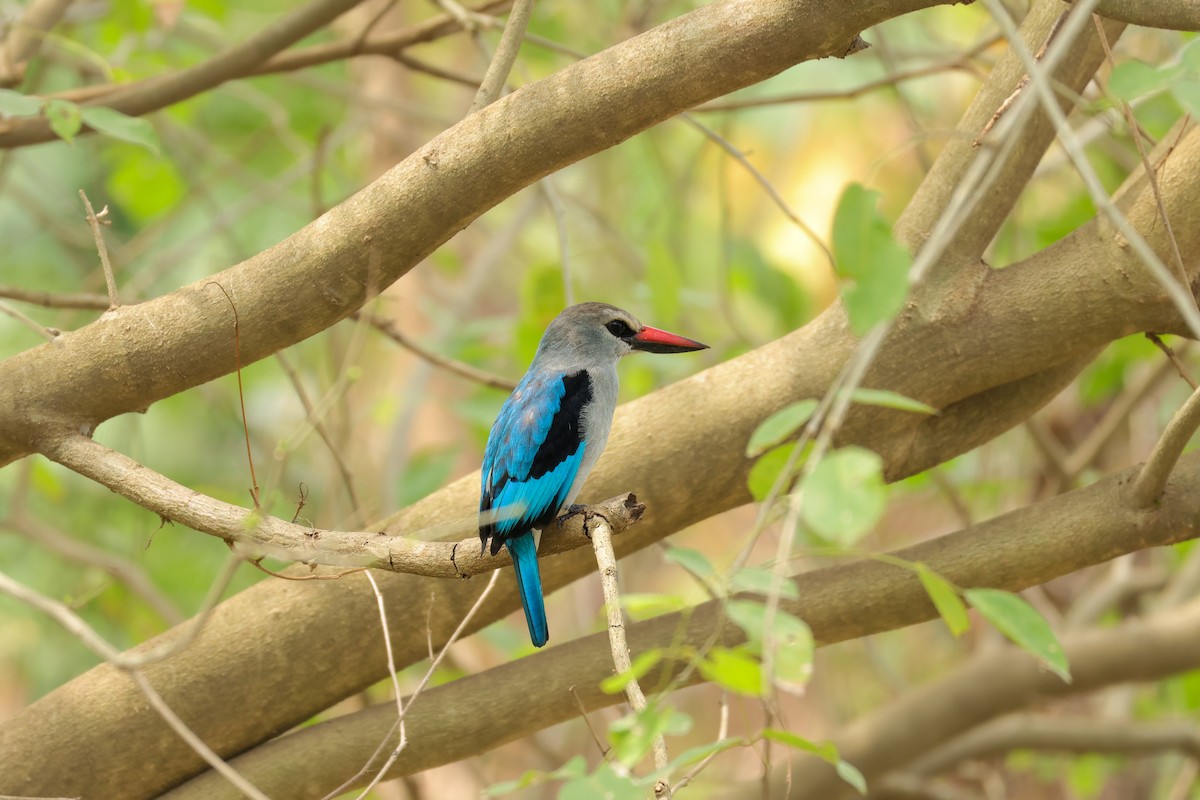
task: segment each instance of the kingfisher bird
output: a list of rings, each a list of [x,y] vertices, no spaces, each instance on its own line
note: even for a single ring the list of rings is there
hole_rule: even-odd
[[[480,543],[495,556],[503,544],[513,559],[519,591],[532,643],[541,648],[549,638],[533,529],[542,530],[572,504],[606,444],[617,401],[618,388],[617,361],[631,352],[678,353],[707,349],[706,344],[641,324],[632,314],[610,305],[591,301],[566,308],[547,327],[529,369],[504,404],[489,434],[481,470]]]

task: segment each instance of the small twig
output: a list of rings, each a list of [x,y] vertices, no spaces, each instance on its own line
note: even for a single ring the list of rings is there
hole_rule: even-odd
[[[31,318],[9,304],[0,300],[0,312],[13,318],[35,333],[47,340],[52,342],[56,340],[59,333],[57,330],[44,327]]]
[[[1159,348],[1167,357],[1176,368],[1181,378],[1187,382],[1194,391],[1200,388],[1195,379],[1192,378],[1185,365],[1179,358],[1174,349],[1165,343],[1157,333],[1148,332],[1144,335]]]
[[[510,391],[516,388],[516,382],[484,371],[434,352],[415,342],[399,330],[392,321],[376,315],[360,311],[353,315],[355,319],[361,319],[412,353],[434,365],[442,367],[463,377],[490,387]]]
[[[399,756],[405,744],[403,733],[404,718],[427,685],[436,670],[447,656],[450,648],[462,635],[495,586],[499,575],[498,570],[492,576],[487,585],[447,640],[443,647],[432,661],[426,672],[406,703],[402,705],[397,718],[376,750],[359,771],[348,779],[340,786],[325,796],[322,800],[329,800],[340,795],[355,784],[370,769],[372,764],[382,751],[386,743],[397,730],[401,730],[401,741],[373,779],[359,796],[363,797],[386,775],[387,771]]]
[[[1193,392],[1172,418],[1131,486],[1127,497],[1129,507],[1136,509],[1148,509],[1157,501],[1165,489],[1169,477],[1185,446],[1200,425],[1200,389]]]
[[[122,654],[68,607],[17,582],[0,571],[0,591],[49,616],[102,659],[126,672],[161,717],[200,757],[245,795],[256,800],[270,800],[265,795],[232,768],[204,743],[175,713],[137,667],[129,664]]]
[[[234,343],[235,369],[239,393],[239,398],[244,434],[244,438],[251,480],[251,496],[256,509],[260,509],[260,492],[254,466],[248,423],[245,405],[240,346],[240,320],[236,306],[230,293],[219,283],[212,281],[205,286],[214,285],[224,294],[232,310],[234,317]]]
[[[699,121],[692,114],[684,112],[679,118],[699,131],[722,149],[747,171],[764,190],[772,201],[805,235],[823,254],[832,268],[836,264],[832,252],[824,241],[791,207],[775,187],[749,160],[741,151],[710,128]]]
[[[583,703],[576,690],[575,686],[570,686],[569,690],[574,698],[579,709],[581,717],[585,723],[602,757],[606,757],[610,749],[605,743],[592,724],[586,708]]]
[[[1178,277],[1184,286],[1188,284],[1187,270],[1175,235],[1163,201],[1155,167],[1151,163],[1140,134],[1141,130],[1133,114],[1130,104],[1124,100],[1120,100],[1120,106],[1137,150],[1149,185],[1155,200],[1159,217],[1164,225],[1164,231],[1171,246],[1175,259],[1174,265],[1178,270]],[[1105,53],[1106,59],[1111,67],[1115,64],[1101,17],[1093,13],[1093,19],[1099,40]]]
[[[683,776],[673,787],[673,791],[678,791],[692,782],[712,761],[720,753],[714,752],[705,757]],[[728,736],[729,717],[729,711],[728,692],[723,690],[720,701],[720,718],[716,741],[720,742]]]
[[[1000,105],[989,120],[982,128],[973,142],[973,146],[979,147],[984,139],[1012,106],[1032,79],[1028,72],[1018,82],[1013,90]],[[1033,56],[1034,61],[1042,61],[1049,47],[1062,28],[1064,22],[1070,12],[1069,8],[1059,15],[1039,49]]]
[[[496,51],[467,115],[476,113],[499,98],[509,74],[515,62],[532,13],[533,0],[515,0]]]
[[[571,274],[569,255],[569,238],[563,205],[550,175],[537,182],[538,189],[546,201],[553,215],[557,232],[560,255],[560,266],[563,276],[564,299],[567,306],[574,305],[574,295]]]
[[[105,295],[89,293],[57,293],[24,289],[20,287],[0,285],[0,298],[6,298],[49,308],[88,309],[105,310],[109,308],[109,298]]]
[[[593,514],[591,532],[592,542],[597,561],[606,608],[610,646],[615,672],[620,675],[631,674],[631,657],[626,637],[617,578],[617,565],[611,539],[612,532],[607,518],[600,514]],[[658,734],[652,742],[656,770],[659,776],[654,788],[655,797],[671,797],[669,778],[669,758],[664,737]],[[631,676],[625,687],[625,695],[633,711],[640,714],[647,708],[647,700],[636,678]]]
[[[279,351],[274,356],[289,379],[306,413],[308,422],[325,444],[333,458],[351,504],[351,519],[357,523],[361,507],[355,488],[350,468],[324,422],[308,395],[298,374],[283,351]]]
[[[873,91],[894,86],[902,82],[956,70],[974,72],[969,63],[969,59],[1000,41],[1002,37],[998,35],[990,37],[964,53],[940,62],[906,70],[900,70],[852,88],[843,90],[800,92],[763,97],[712,101],[694,108],[691,113],[741,110],[783,104],[855,99]]]
[[[67,559],[100,569],[124,585],[144,602],[165,622],[171,626],[180,625],[187,619],[172,599],[162,592],[149,576],[138,564],[41,522],[21,511],[15,509],[12,517],[0,521],[0,528],[6,528],[17,533],[31,542]]]
[[[111,224],[107,219],[108,209],[107,205],[98,213],[94,211],[91,203],[84,190],[80,189],[79,193],[87,212],[87,219],[92,231],[107,285],[110,309],[118,308],[121,304],[114,276],[101,229],[101,224]]]

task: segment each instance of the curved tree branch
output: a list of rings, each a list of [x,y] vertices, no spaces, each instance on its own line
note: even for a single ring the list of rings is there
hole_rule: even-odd
[[[512,564],[508,550],[493,556],[485,554],[476,535],[458,542],[426,541],[409,532],[407,536],[390,535],[378,530],[353,532],[314,529],[253,510],[225,503],[176,483],[128,457],[82,435],[76,434],[45,442],[44,455],[170,521],[221,538],[250,561],[269,556],[312,566],[358,566],[437,578],[466,578]],[[539,553],[542,557],[590,545],[581,517],[569,517],[540,542]],[[620,533],[641,518],[645,508],[631,495],[623,495],[597,505],[595,510],[610,519],[612,533]]]

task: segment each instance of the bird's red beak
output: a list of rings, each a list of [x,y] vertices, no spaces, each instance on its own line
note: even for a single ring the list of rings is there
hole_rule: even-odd
[[[628,340],[634,350],[663,354],[687,352],[708,349],[707,345],[694,340],[648,326],[644,327]]]

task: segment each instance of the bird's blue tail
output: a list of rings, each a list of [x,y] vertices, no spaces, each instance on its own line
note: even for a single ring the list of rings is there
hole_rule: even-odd
[[[513,559],[516,572],[517,583],[532,643],[537,647],[543,647],[548,640],[548,629],[544,605],[536,545],[532,531],[515,538],[507,540],[505,544]]]

